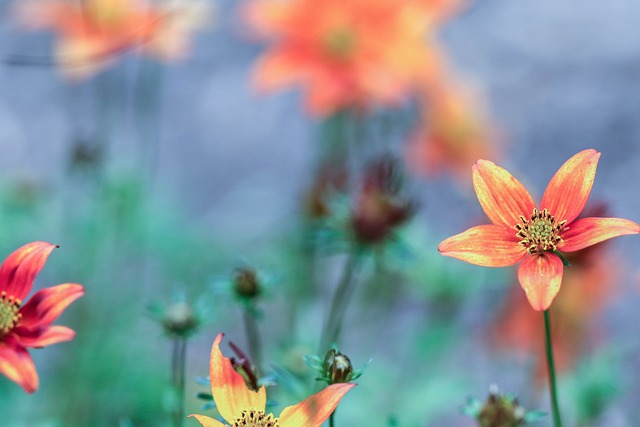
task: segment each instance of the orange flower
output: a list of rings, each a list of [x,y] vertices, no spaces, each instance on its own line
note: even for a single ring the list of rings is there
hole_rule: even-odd
[[[477,265],[493,267],[505,267],[521,262],[518,271],[519,281],[532,307],[536,310],[547,310],[558,292],[562,281],[563,263],[560,252],[573,252],[614,237],[640,233],[640,225],[626,219],[590,217],[575,220],[584,207],[591,191],[600,154],[591,148],[572,156],[558,171],[547,186],[538,210],[528,192],[509,172],[489,161],[479,159],[473,167],[473,184],[481,206],[493,224],[477,226],[443,241],[438,248],[441,253]]]
[[[492,143],[497,139],[497,133],[484,114],[478,102],[471,93],[451,83],[447,82],[428,89],[422,96],[421,103],[422,124],[409,142],[406,152],[407,163],[417,172],[431,178],[446,170],[450,171],[463,178],[468,179],[470,165],[478,158],[495,156],[495,148]]]
[[[312,113],[319,116],[325,116],[341,108],[354,106],[362,107],[371,103],[398,104],[418,82],[423,82],[439,70],[439,56],[429,37],[436,23],[460,2],[453,0],[290,0],[261,0],[254,3],[247,11],[248,20],[261,36],[275,39],[274,45],[258,62],[255,73],[256,84],[259,89],[270,90],[298,84],[306,88],[306,104]]]
[[[83,286],[76,284],[63,284],[38,291],[22,306],[23,300],[31,290],[35,277],[43,267],[50,253],[57,246],[44,242],[32,242],[20,248],[11,254],[0,267],[0,372],[19,385],[28,393],[32,393],[38,388],[39,380],[33,361],[26,347],[38,348],[73,339],[76,333],[68,327],[51,325],[57,318],[71,303],[84,294]]]
[[[256,392],[248,389],[242,376],[235,371],[229,359],[223,356],[220,350],[219,345],[223,335],[219,334],[214,341],[211,352],[210,369],[210,378],[212,395],[218,410],[226,422],[232,426],[263,427],[318,427],[328,418],[344,395],[355,384],[338,384],[332,385],[296,405],[290,406],[284,409],[278,418],[265,413],[266,401],[266,394],[264,386]],[[222,427],[226,425],[208,416],[192,414],[188,417],[195,417],[203,427]]]
[[[193,8],[199,4],[186,3],[189,7],[166,7],[152,6],[143,0],[87,0],[80,2],[64,0],[23,0],[17,7],[18,16],[25,26],[35,29],[53,29],[59,33],[55,56],[66,76],[77,79],[88,77],[108,67],[122,54],[131,49],[141,49],[163,59],[173,59],[182,56],[187,47],[187,27],[196,25]]]

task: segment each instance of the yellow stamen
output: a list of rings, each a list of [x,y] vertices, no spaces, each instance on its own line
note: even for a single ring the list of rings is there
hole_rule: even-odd
[[[513,227],[517,231],[516,235],[520,240],[519,244],[527,248],[530,253],[554,252],[563,241],[559,234],[564,228],[567,221],[564,220],[558,223],[554,217],[545,209],[539,212],[535,207],[529,221],[524,216],[520,216],[521,224],[517,224]]]
[[[327,52],[336,59],[346,59],[355,51],[356,45],[356,37],[353,31],[348,28],[337,28],[328,33],[324,41]]]
[[[272,414],[265,414],[265,412],[252,409],[247,410],[243,410],[241,417],[237,418],[231,425],[231,427],[279,427],[278,419],[274,418]]]
[[[16,326],[22,315],[19,311],[22,301],[12,296],[7,295],[6,291],[2,291],[0,294],[0,336],[1,336],[9,332],[12,328]]]

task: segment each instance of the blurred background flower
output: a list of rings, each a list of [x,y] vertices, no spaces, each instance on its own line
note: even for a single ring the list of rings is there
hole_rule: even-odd
[[[183,57],[188,50],[190,33],[205,23],[207,18],[207,4],[199,0],[172,1],[163,3],[134,0],[90,0],[78,2],[67,0],[28,0],[15,3],[15,8],[18,20],[29,30],[50,30],[56,33],[57,40],[53,55],[54,61],[64,75],[72,79],[87,78],[108,67],[128,52],[147,53],[159,59],[169,60]]]
[[[433,46],[432,35],[440,18],[450,13],[453,2],[437,2],[413,0],[394,1],[390,0],[331,0],[320,2],[309,0],[282,1],[278,0],[256,0],[245,9],[247,18],[257,34],[274,43],[255,66],[255,83],[260,90],[272,90],[294,85],[303,85],[307,109],[316,116],[325,116],[343,108],[365,108],[379,104],[397,105],[406,99],[418,83],[432,80],[440,65],[439,51]]]
[[[304,8],[292,0],[267,9],[249,29],[246,10],[254,3],[216,2],[216,24],[191,33],[189,23],[204,18],[198,12],[154,35],[167,53],[182,53],[182,61],[159,62],[149,43],[127,45],[109,62],[67,85],[54,52],[63,37],[58,27],[29,32],[15,18],[16,1],[0,1],[0,251],[8,253],[26,242],[44,239],[64,247],[40,274],[36,287],[68,276],[86,285],[84,300],[61,315],[60,322],[78,332],[73,342],[31,352],[42,381],[36,396],[28,396],[5,377],[0,378],[2,422],[13,427],[159,427],[172,425],[172,407],[166,399],[171,353],[159,326],[145,315],[145,305],[181,289],[189,302],[206,295],[211,315],[190,340],[185,363],[185,412],[201,413],[203,385],[193,380],[207,371],[212,339],[220,329],[244,352],[249,353],[239,305],[211,290],[214,278],[223,275],[228,285],[239,259],[251,259],[251,264],[279,274],[278,284],[260,299],[260,330],[266,374],[278,385],[267,389],[274,413],[315,393],[314,373],[304,364],[303,355],[318,351],[322,323],[350,252],[346,247],[318,247],[318,224],[338,215],[345,230],[353,213],[385,211],[411,200],[411,220],[391,230],[395,242],[382,257],[376,249],[363,265],[345,319],[340,349],[355,362],[376,359],[340,405],[335,424],[374,427],[441,425],[465,427],[476,423],[458,411],[467,395],[483,396],[492,382],[517,393],[526,408],[549,409],[532,384],[533,359],[515,357],[490,337],[505,303],[505,287],[514,285],[509,272],[450,263],[434,251],[439,240],[484,218],[469,186],[448,178],[468,174],[476,156],[495,157],[526,184],[545,182],[564,159],[589,146],[603,153],[592,198],[605,201],[613,214],[637,220],[640,206],[634,187],[639,178],[640,132],[636,51],[640,50],[636,19],[640,5],[630,0],[601,3],[496,0],[489,2],[411,1],[391,2],[352,2],[332,13],[324,3]],[[628,373],[637,370],[639,347],[634,337],[640,299],[627,269],[639,255],[635,238],[625,238],[607,245],[605,260],[614,270],[612,291],[602,290],[606,304],[591,318],[579,360],[561,378],[568,425],[635,427],[635,400],[640,388]],[[308,106],[301,109],[299,93],[287,90],[260,97],[255,85],[262,61],[274,52],[286,56],[285,40],[340,19],[371,41],[364,44],[381,61],[379,70],[354,44],[352,59],[336,61],[318,48],[306,50],[283,73],[273,68],[269,88],[299,88]],[[363,191],[362,174],[367,165],[388,152],[417,174],[405,177],[401,192]],[[127,10],[156,12],[192,4],[183,2],[126,3]],[[386,11],[378,29],[370,29],[375,7]],[[294,23],[292,11],[297,8],[311,15]],[[346,17],[356,10],[364,19],[353,24]],[[282,24],[279,10],[292,22],[290,29]],[[582,287],[566,282],[561,293]],[[362,418],[374,406],[377,417]],[[391,41],[408,45],[390,49]]]

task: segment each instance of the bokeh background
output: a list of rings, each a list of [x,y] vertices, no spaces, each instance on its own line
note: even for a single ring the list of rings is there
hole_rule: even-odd
[[[296,402],[318,387],[302,356],[317,352],[324,317],[349,252],[339,225],[356,209],[363,167],[388,152],[406,164],[402,193],[415,203],[414,215],[394,232],[394,242],[375,245],[357,278],[340,345],[356,367],[374,359],[336,412],[338,426],[477,426],[461,409],[470,395],[483,400],[491,383],[518,395],[524,408],[549,411],[539,327],[543,317],[529,308],[515,278],[515,269],[486,269],[439,256],[436,247],[441,240],[485,220],[469,181],[476,145],[520,179],[538,200],[548,180],[566,159],[586,147],[603,152],[588,209],[639,221],[640,139],[640,3],[630,0],[600,2],[483,0],[460,5],[433,29],[431,44],[436,42],[453,85],[472,89],[474,96],[458,101],[481,128],[457,156],[427,161],[413,152],[417,128],[436,119],[421,112],[426,103],[409,90],[397,106],[375,105],[338,115],[311,114],[298,87],[266,93],[255,87],[255,63],[270,45],[256,34],[242,12],[248,1],[208,1],[183,59],[166,61],[147,56],[135,44],[113,54],[113,63],[82,79],[69,79],[55,54],[56,32],[29,29],[16,17],[14,1],[1,0],[0,7],[0,250],[4,257],[27,241],[46,240],[59,245],[36,282],[36,289],[64,282],[84,283],[87,295],[71,306],[58,322],[77,330],[76,340],[32,352],[42,383],[37,393],[29,396],[3,376],[0,380],[3,426],[172,426],[171,342],[147,307],[184,298],[202,311],[203,324],[187,344],[185,413],[200,412],[207,402],[194,396],[208,389],[194,378],[206,376],[211,343],[218,331],[246,349],[242,309],[228,286],[235,268],[248,265],[269,277],[258,319],[267,370],[279,383],[269,390],[279,407]],[[563,281],[555,339],[561,371],[560,396],[567,426],[637,426],[637,374],[640,352],[637,337],[640,245],[634,237],[625,237],[603,245],[574,262],[576,272]],[[330,136],[346,120],[349,160],[341,168],[346,177],[322,187],[322,171],[341,162]],[[315,228],[319,216],[322,226],[339,224],[329,238]],[[445,115],[442,124],[455,135],[460,122]],[[318,198],[328,212],[308,208]],[[537,424],[552,424],[549,416]]]

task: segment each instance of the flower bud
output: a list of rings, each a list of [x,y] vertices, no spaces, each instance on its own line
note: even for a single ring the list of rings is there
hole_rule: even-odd
[[[345,355],[334,349],[330,349],[326,355],[323,364],[324,377],[328,379],[329,384],[342,383],[346,383],[352,380],[353,367],[349,358]]]
[[[260,295],[261,289],[257,275],[255,271],[249,268],[237,268],[234,273],[233,278],[234,289],[237,295],[244,298],[253,299]]]
[[[183,301],[179,301],[167,306],[162,317],[162,324],[165,330],[169,335],[180,336],[189,336],[197,329],[200,323],[191,306],[187,303]]]
[[[386,156],[371,164],[365,171],[363,184],[352,213],[351,226],[356,239],[362,243],[375,244],[384,240],[399,226],[405,222],[412,216],[415,207],[412,201],[405,198],[400,194],[401,187],[400,164],[396,158]]]
[[[498,394],[497,390],[491,390],[487,400],[482,407],[477,417],[480,427],[518,427],[526,424],[525,416],[526,412],[516,398],[512,398]]]

